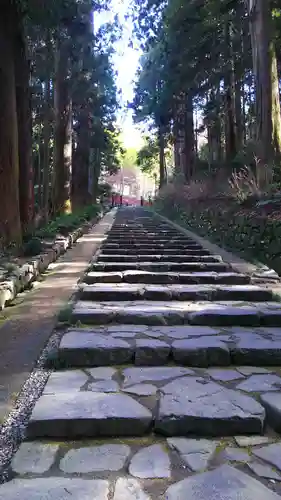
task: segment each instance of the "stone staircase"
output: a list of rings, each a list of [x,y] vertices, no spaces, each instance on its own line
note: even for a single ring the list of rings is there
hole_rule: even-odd
[[[218,255],[213,255],[162,219],[141,208],[125,208],[119,210],[106,240],[93,258],[78,291],[71,318],[72,326],[63,332],[58,350],[49,354],[48,365],[54,368],[41,396],[35,405],[27,429],[28,440],[21,445],[12,462],[11,470],[16,478],[0,487],[0,499],[13,500],[20,494],[22,500],[40,500],[45,493],[48,499],[99,500],[194,500],[277,500],[281,494],[281,445],[278,433],[281,429],[281,306],[268,283],[252,284],[250,276],[236,272]]]

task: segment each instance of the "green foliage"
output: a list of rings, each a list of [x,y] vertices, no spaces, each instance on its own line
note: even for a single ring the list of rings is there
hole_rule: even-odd
[[[66,235],[73,231],[86,222],[92,219],[98,215],[99,211],[99,207],[96,205],[91,205],[73,213],[61,215],[50,222],[45,226],[35,232],[35,236],[39,238],[46,239],[44,238],[51,239],[55,237],[59,234]]]
[[[149,174],[150,176],[157,175],[159,162],[159,146],[157,138],[150,136],[145,137],[145,142],[141,149],[137,152],[137,165],[141,168],[142,172]]]
[[[23,245],[23,255],[26,256],[34,256],[40,254],[43,250],[43,244],[41,239],[37,237],[33,237]]]

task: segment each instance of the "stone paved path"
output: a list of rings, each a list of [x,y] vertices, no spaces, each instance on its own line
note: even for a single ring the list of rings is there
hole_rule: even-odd
[[[192,500],[276,500],[281,498],[281,442],[278,434],[281,430],[281,306],[268,283],[253,284],[249,276],[237,273],[217,255],[213,255],[160,218],[142,209],[120,209],[107,239],[93,259],[79,286],[78,296],[71,315],[71,326],[60,332],[58,346],[49,351],[44,369],[53,369],[41,396],[33,408],[27,428],[26,441],[22,443],[9,468],[9,481],[0,486],[0,500],[70,499],[79,500]]]

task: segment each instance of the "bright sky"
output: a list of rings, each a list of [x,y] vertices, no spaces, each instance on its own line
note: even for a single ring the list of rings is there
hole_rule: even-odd
[[[138,62],[140,55],[140,51],[129,47],[129,42],[132,38],[132,31],[133,27],[131,22],[125,19],[125,14],[128,12],[131,0],[112,0],[112,7],[111,11],[96,15],[94,23],[96,30],[102,23],[112,20],[117,13],[120,21],[123,26],[123,32],[122,39],[116,43],[115,47],[116,53],[113,60],[117,76],[117,87],[122,91],[120,99],[123,108],[118,117],[118,121],[123,133],[123,139],[125,147],[140,147],[141,143],[141,133],[133,123],[132,116],[132,112],[126,109],[126,102],[133,100],[133,81],[138,66]]]

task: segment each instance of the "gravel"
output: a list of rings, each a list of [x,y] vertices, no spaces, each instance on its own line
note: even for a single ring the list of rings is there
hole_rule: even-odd
[[[9,466],[14,454],[25,437],[26,429],[29,418],[36,402],[41,395],[43,391],[49,376],[52,370],[45,368],[46,362],[51,352],[57,350],[62,336],[65,332],[62,330],[56,330],[50,337],[37,362],[35,367],[27,380],[22,387],[18,397],[15,402],[13,409],[9,414],[1,428],[0,435],[0,485],[10,479]]]

